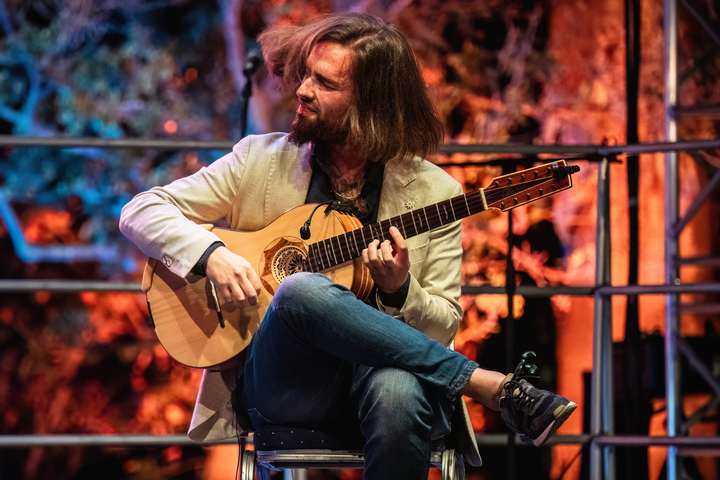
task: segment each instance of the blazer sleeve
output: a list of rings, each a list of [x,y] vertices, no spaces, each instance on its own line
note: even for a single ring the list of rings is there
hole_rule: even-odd
[[[214,222],[230,213],[240,180],[244,172],[249,144],[248,138],[235,145],[231,152],[192,175],[177,180],[165,186],[153,188],[137,195],[122,209],[119,226],[122,233],[136,245],[144,254],[161,261],[176,275],[185,278],[208,247],[220,238],[198,224]]]

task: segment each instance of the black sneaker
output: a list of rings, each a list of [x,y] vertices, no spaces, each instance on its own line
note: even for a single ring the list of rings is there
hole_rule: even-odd
[[[545,390],[538,389],[522,378],[528,373],[534,373],[536,366],[528,362],[528,357],[534,357],[534,352],[527,352],[513,374],[509,375],[509,379],[503,387],[505,395],[500,399],[500,414],[509,429],[518,434],[523,443],[532,444],[539,448],[561,426],[577,407],[575,403],[561,396]]]

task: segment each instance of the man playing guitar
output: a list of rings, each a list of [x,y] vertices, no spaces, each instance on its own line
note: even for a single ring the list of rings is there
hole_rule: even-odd
[[[387,238],[369,238],[359,257],[374,286],[365,302],[323,273],[297,272],[280,283],[238,367],[205,371],[189,435],[201,441],[234,436],[237,431],[277,424],[324,429],[340,436],[356,427],[364,438],[367,479],[427,478],[431,441],[450,432],[450,419],[462,394],[496,411],[523,440],[541,445],[577,407],[572,401],[535,387],[517,375],[488,371],[450,348],[460,321],[461,222],[455,221],[406,239],[399,224],[389,227]],[[304,27],[273,27],[259,37],[270,72],[297,93],[298,105],[290,133],[249,136],[238,143],[230,153],[195,174],[137,195],[122,211],[120,230],[148,256],[157,259],[179,278],[207,277],[224,309],[244,309],[256,305],[265,284],[254,259],[244,258],[228,248],[215,233],[198,225],[224,219],[231,230],[261,230],[286,211],[299,205],[332,202],[352,212],[360,225],[366,225],[462,194],[461,186],[439,168],[422,159],[442,141],[442,124],[430,101],[412,50],[401,32],[379,19],[362,15],[334,15]]]

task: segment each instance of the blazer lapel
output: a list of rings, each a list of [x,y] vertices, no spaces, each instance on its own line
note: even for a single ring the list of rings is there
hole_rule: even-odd
[[[265,194],[264,209],[263,214],[266,224],[276,219],[279,215],[292,208],[304,204],[312,174],[311,165],[311,155],[307,143],[298,150],[293,149],[275,152],[271,159],[272,164],[268,173],[267,188]]]

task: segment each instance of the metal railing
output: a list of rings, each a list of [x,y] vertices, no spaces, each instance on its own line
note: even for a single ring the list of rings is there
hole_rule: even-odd
[[[210,442],[197,442],[182,434],[164,435],[138,434],[109,434],[105,435],[93,434],[40,434],[38,435],[0,435],[0,448],[26,448],[38,446],[59,447],[86,446],[107,446],[132,448],[137,447],[160,447],[172,445],[185,446],[198,446],[235,445],[241,439],[248,445],[252,445],[253,435],[242,434],[236,437]],[[508,445],[510,434],[476,434],[476,440],[479,446],[494,447],[502,447]],[[548,441],[547,445],[571,445],[587,443],[590,439],[590,435],[556,435]],[[520,442],[519,437],[515,437],[515,443],[520,446],[526,446]],[[657,442],[663,442],[662,437],[657,437]]]

